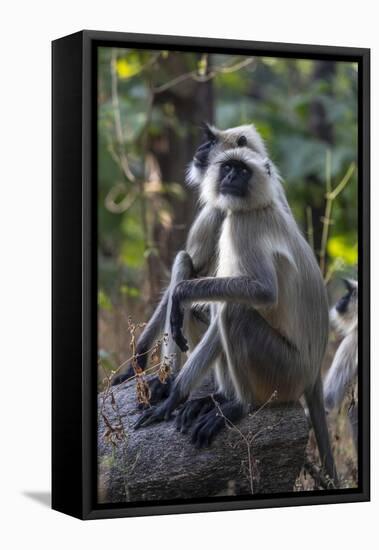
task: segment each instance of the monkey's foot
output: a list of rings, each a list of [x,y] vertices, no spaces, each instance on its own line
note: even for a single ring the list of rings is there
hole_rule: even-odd
[[[170,420],[173,412],[184,400],[179,396],[178,392],[172,391],[169,397],[164,402],[159,405],[155,407],[151,407],[144,412],[138,420],[134,426],[134,429],[138,429],[141,427],[145,427],[158,422]]]
[[[136,374],[132,364],[130,363],[127,370],[123,373],[115,375],[112,379],[111,384],[113,386],[118,385],[129,380],[134,378]],[[138,366],[144,371],[146,369],[148,356],[145,352],[141,351],[142,352],[137,352],[136,357],[136,362]]]
[[[134,369],[130,366],[126,372],[113,376],[112,380],[111,385],[114,386],[121,384],[133,378],[135,375]]]
[[[138,406],[139,409],[146,409],[151,405],[155,405],[159,402],[168,397],[170,393],[172,385],[172,379],[168,378],[165,383],[161,382],[158,376],[157,376],[148,381],[149,388],[150,392],[150,400],[149,405],[140,404]]]
[[[187,433],[189,429],[193,426],[195,422],[199,417],[204,415],[214,408],[216,404],[225,401],[225,398],[219,394],[215,394],[188,400],[181,408],[180,408],[176,417],[176,429],[182,433]]]
[[[216,435],[226,427],[241,419],[244,415],[245,409],[240,403],[233,401],[229,401],[216,406],[208,412],[200,416],[193,429],[191,436],[191,442],[198,448],[208,447]]]
[[[184,434],[188,432],[188,430],[193,424],[196,419],[201,415],[203,415],[211,410],[215,405],[213,400],[211,396],[208,396],[200,398],[192,399],[186,402],[180,409],[176,417],[176,426],[177,430]]]
[[[161,406],[151,407],[144,412],[140,417],[134,426],[134,429],[139,429],[139,428],[148,426],[154,423],[160,422],[164,420],[168,420],[171,416],[162,404]]]

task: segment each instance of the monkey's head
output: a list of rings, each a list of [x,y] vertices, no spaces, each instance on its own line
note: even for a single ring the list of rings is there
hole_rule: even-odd
[[[245,125],[223,131],[211,126],[206,126],[205,139],[195,153],[187,174],[188,184],[200,185],[200,197],[203,202],[224,210],[249,210],[262,208],[271,203],[276,195],[278,176],[275,168],[267,157],[267,153],[262,139],[253,125]]]
[[[344,335],[348,333],[351,329],[356,328],[358,311],[358,281],[351,279],[343,279],[346,289],[346,293],[340,298],[331,311],[331,322],[336,329]]]

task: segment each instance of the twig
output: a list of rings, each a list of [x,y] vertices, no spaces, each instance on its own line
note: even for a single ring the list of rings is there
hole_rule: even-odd
[[[178,76],[162,85],[158,86],[153,89],[154,93],[157,94],[161,93],[175,86],[188,79],[191,79],[201,83],[206,82],[212,79],[219,74],[225,74],[229,73],[234,72],[255,62],[255,58],[248,58],[230,65],[223,65],[216,67],[212,70],[205,74],[199,74],[198,70],[194,70],[183,74]]]
[[[125,141],[121,118],[120,105],[118,91],[117,64],[117,48],[112,48],[111,65],[111,91],[113,111],[115,127],[116,136],[119,146],[119,158],[120,164],[126,176],[130,181],[134,182],[136,178],[129,166],[129,162],[125,153]]]
[[[323,225],[321,242],[320,257],[320,269],[324,277],[326,276],[326,250],[329,233],[329,227],[333,222],[331,215],[332,211],[333,202],[343,190],[350,180],[355,170],[355,163],[351,163],[348,169],[339,184],[332,190],[331,175],[331,167],[332,163],[331,156],[331,152],[327,149],[326,158],[326,191],[325,198],[326,200],[324,216],[322,220]]]
[[[272,429],[269,425],[255,434],[250,438],[246,435],[233,423],[225,416],[221,408],[219,403],[215,400],[213,394],[211,396],[219,415],[224,419],[226,426],[233,430],[237,432],[245,444],[246,445],[247,453],[248,466],[249,478],[250,489],[252,496],[254,493],[254,478],[253,467],[255,463],[254,458],[252,454],[252,445],[256,437],[266,429]],[[253,418],[273,400],[277,397],[277,393],[278,392],[274,391],[270,398],[250,416]]]

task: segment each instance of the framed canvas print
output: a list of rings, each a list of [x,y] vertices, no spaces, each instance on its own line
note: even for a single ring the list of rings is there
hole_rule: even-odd
[[[53,41],[53,508],[83,519],[360,501],[369,500],[370,459],[369,454],[369,49],[84,31]]]

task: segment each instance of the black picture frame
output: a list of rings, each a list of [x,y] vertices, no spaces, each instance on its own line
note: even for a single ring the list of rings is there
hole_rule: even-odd
[[[52,121],[53,193],[52,200],[53,222],[52,360],[52,508],[81,519],[89,519],[289,506],[366,501],[370,499],[370,184],[370,50],[361,48],[257,42],[234,40],[151,35],[94,31],[82,31],[54,41],[52,45]],[[105,45],[141,48],[262,55],[357,62],[359,77],[358,155],[359,211],[359,408],[359,487],[354,489],[253,496],[246,498],[223,498],[194,503],[186,502],[103,505],[96,504],[96,430],[97,246],[96,192],[97,188],[96,47]]]

